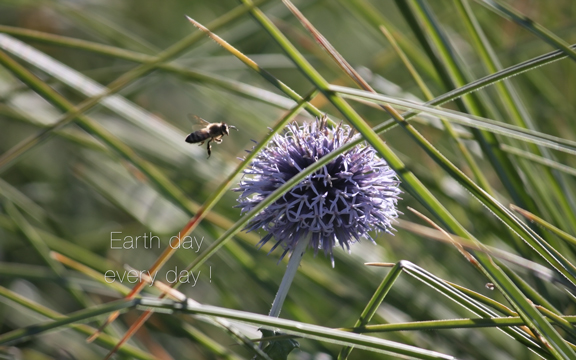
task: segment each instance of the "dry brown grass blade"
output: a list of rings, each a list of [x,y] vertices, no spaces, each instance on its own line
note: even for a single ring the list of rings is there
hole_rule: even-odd
[[[568,233],[551,224],[543,219],[535,215],[530,212],[519,207],[513,204],[510,204],[510,209],[519,213],[523,216],[528,220],[535,223],[544,228],[550,231],[562,239],[571,244],[576,245],[576,237],[575,237]]]
[[[157,280],[153,281],[151,277],[144,272],[138,272],[142,277],[143,282],[152,285],[163,293],[158,297],[161,299],[168,296],[175,300],[199,305],[201,304],[190,298],[187,298],[184,294],[173,288],[175,284],[169,285],[163,283]],[[133,323],[124,336],[107,355],[104,360],[110,359],[113,354],[138,331],[151,316],[154,312],[151,310],[145,310],[143,314]],[[255,346],[253,341],[246,338],[232,328],[232,324],[226,319],[220,318],[214,318],[213,322],[220,326],[235,334],[243,342],[254,350],[261,358],[271,360],[267,355]],[[129,267],[127,269],[137,271]]]
[[[165,251],[157,260],[149,270],[150,275],[154,273],[170,258],[179,246],[181,239],[190,234],[204,217],[206,209],[206,204],[204,204],[195,217],[191,219],[184,229],[180,233],[176,245],[170,245]],[[262,74],[267,74],[271,76],[256,63],[201,24],[193,19],[187,16],[187,19],[195,26],[223,47],[241,60],[248,66],[254,70]],[[115,349],[111,351],[107,358],[111,356],[117,348],[125,342],[148,320],[151,315],[151,311],[146,311],[129,329]],[[130,298],[137,295],[143,287],[145,282],[141,281],[135,287],[131,293],[126,298]],[[101,328],[102,329],[108,324],[113,321],[118,317],[119,313],[113,313]],[[96,332],[89,340],[98,336],[99,332]],[[164,294],[159,297],[162,298],[166,295]],[[179,284],[176,281],[174,285]]]
[[[151,274],[155,274],[168,260],[180,246],[182,239],[189,235],[197,226],[204,217],[205,209],[203,206],[198,212],[186,225],[179,233],[175,241],[168,246],[148,271]],[[112,313],[100,328],[91,336],[87,340],[87,342],[91,342],[96,339],[105,327],[116,319],[121,313],[117,311]],[[141,279],[126,297],[128,299],[132,299],[140,293],[146,283]]]
[[[289,0],[283,0],[283,2],[294,15],[311,34],[314,38],[328,53],[336,62],[352,79],[358,86],[367,91],[374,93],[376,92],[356,71],[344,58],[330,43],[304,16]],[[405,121],[399,112],[391,106],[387,104],[379,106],[383,109],[398,121]]]
[[[395,227],[401,228],[419,236],[453,245],[457,245],[459,248],[475,251],[480,251],[508,261],[515,262],[518,256],[512,254],[496,248],[472,242],[466,239],[450,233],[448,237],[447,237],[445,232],[408,221],[400,219],[396,219]]]
[[[453,234],[449,234],[449,238],[447,238],[444,232],[431,228],[408,221],[397,219],[395,226],[406,230],[414,234],[430,239],[458,246],[468,250],[479,251],[508,262],[519,266],[526,269],[546,281],[552,283],[571,289],[571,292],[576,292],[576,288],[569,282],[548,268],[506,251],[493,247],[472,242],[468,240]]]
[[[315,39],[328,53],[338,64],[359,86],[368,91],[375,92],[371,87],[356,71],[338,52],[322,34],[307,20],[297,7],[292,4],[289,0],[283,0],[283,2],[288,8],[298,19],[307,30],[313,35]]]
[[[188,298],[184,294],[159,281],[154,281],[144,272],[140,272],[135,270],[128,266],[126,266],[129,270],[133,270],[139,273],[141,277],[142,283],[151,284],[157,288],[162,292],[160,298],[167,296],[167,295],[178,301],[184,301]],[[115,346],[107,355],[104,360],[110,359],[113,354],[137,332],[146,321],[150,318],[153,313],[151,310],[146,310],[131,326],[122,338]]]
[[[476,259],[467,251],[464,248],[461,244],[454,240],[452,236],[446,231],[429,218],[424,215],[418,211],[410,207],[406,208],[425,221],[437,230],[441,232],[458,250],[471,264],[480,270],[479,265]]]

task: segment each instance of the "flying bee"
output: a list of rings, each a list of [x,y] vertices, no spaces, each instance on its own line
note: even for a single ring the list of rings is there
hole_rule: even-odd
[[[203,145],[208,139],[207,145],[208,159],[211,155],[211,142],[221,143],[224,135],[229,135],[229,129],[233,129],[238,130],[235,126],[229,125],[223,122],[217,123],[211,123],[195,115],[193,117],[197,123],[202,124],[203,128],[191,133],[186,137],[185,141],[188,143],[199,143],[199,146]]]

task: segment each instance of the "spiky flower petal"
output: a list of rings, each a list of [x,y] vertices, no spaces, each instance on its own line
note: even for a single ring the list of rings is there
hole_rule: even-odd
[[[364,237],[374,241],[367,232],[374,230],[390,233],[391,221],[397,217],[396,203],[400,193],[397,174],[379,157],[371,146],[359,145],[342,154],[295,186],[279,199],[251,219],[245,230],[263,229],[268,232],[258,244],[263,245],[273,237],[276,243],[273,249],[281,244],[285,250],[282,256],[294,249],[298,241],[310,237],[309,246],[314,248],[316,254],[320,248],[333,259],[333,249],[336,244],[350,251],[350,244]],[[236,191],[242,192],[238,200],[243,213],[247,212],[303,169],[348,142],[352,136],[352,129],[345,125],[332,129],[326,126],[325,118],[301,125],[294,123],[288,125],[283,135],[276,135],[244,172],[244,176]]]

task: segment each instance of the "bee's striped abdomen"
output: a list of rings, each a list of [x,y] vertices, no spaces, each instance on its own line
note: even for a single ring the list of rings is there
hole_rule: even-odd
[[[189,143],[197,143],[205,140],[210,137],[206,130],[199,130],[201,131],[197,131],[190,134],[186,137],[185,141]]]

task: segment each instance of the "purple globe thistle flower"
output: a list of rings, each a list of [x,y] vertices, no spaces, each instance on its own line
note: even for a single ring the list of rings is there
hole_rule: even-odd
[[[350,252],[350,245],[364,236],[374,242],[368,232],[373,230],[391,233],[391,221],[397,217],[396,203],[401,192],[396,174],[384,161],[376,156],[376,151],[370,146],[358,145],[338,157],[296,185],[283,196],[250,220],[245,230],[251,231],[262,228],[269,233],[259,241],[260,248],[274,236],[276,243],[271,251],[281,244],[285,250],[282,257],[288,252],[294,250],[298,241],[309,238],[309,247],[315,248],[315,254],[322,248],[326,256],[329,253],[334,266],[333,248],[338,244]],[[244,172],[244,177],[235,191],[242,191],[238,201],[242,214],[249,211],[300,171],[351,140],[353,131],[348,125],[340,125],[334,129],[326,127],[326,117],[300,126],[296,123],[289,124],[283,135],[276,135]]]

